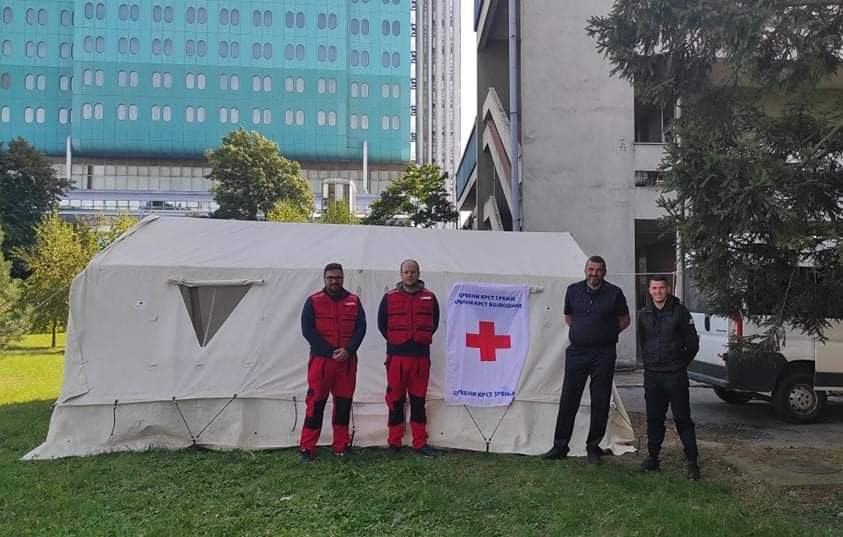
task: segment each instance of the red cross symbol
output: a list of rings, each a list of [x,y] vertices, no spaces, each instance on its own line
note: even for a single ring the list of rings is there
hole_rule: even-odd
[[[480,362],[492,361],[496,361],[496,349],[507,349],[511,348],[511,337],[508,335],[495,335],[495,326],[494,322],[488,321],[479,321],[479,333],[466,333],[466,346],[470,348],[480,348]]]

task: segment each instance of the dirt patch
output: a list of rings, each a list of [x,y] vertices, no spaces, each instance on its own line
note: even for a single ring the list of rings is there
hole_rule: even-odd
[[[740,497],[757,509],[784,508],[788,510],[828,510],[843,521],[843,448],[821,449],[808,447],[788,448],[756,447],[752,441],[768,436],[765,430],[757,427],[740,425],[705,425],[697,427],[703,478],[724,481],[734,486]],[[667,420],[665,441],[663,445],[663,466],[680,468],[684,461],[683,450],[672,420]],[[629,460],[641,460],[646,453],[646,414],[631,411],[629,415],[636,434],[636,445],[639,449],[639,456]]]

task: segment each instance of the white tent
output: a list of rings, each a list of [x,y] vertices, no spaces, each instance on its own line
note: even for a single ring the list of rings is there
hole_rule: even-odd
[[[383,293],[397,282],[399,263],[408,256],[420,260],[422,279],[439,297],[443,309],[440,330],[435,337],[427,408],[430,444],[439,447],[535,454],[550,448],[563,376],[564,350],[568,343],[560,305],[567,285],[581,278],[586,257],[569,234],[473,232],[378,227],[288,224],[149,217],[96,257],[72,284],[63,387],[52,416],[47,440],[23,458],[39,459],[153,448],[184,448],[194,444],[213,449],[261,449],[296,446],[304,419],[308,347],[300,332],[300,312],[306,296],[322,287],[322,268],[333,260],[345,265],[345,287],[360,295],[369,320],[368,332],[359,351],[358,381],[353,406],[354,445],[385,445],[387,410],[385,403],[384,341],[377,329],[377,307]],[[529,303],[531,343],[514,403],[509,407],[471,408],[444,404],[446,299],[452,285],[459,281],[529,284],[533,288]],[[604,445],[616,453],[629,452],[635,435],[616,391]],[[573,455],[582,455],[589,421],[586,389],[571,446]],[[322,433],[322,444],[331,441],[330,403]]]

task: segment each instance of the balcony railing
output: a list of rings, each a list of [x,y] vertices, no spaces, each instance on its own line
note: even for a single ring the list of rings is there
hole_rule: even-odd
[[[484,3],[490,0],[475,0],[474,27],[476,33],[479,23],[480,15],[481,15]]]
[[[462,159],[458,168],[455,181],[456,189],[456,199],[460,200],[472,174],[477,164],[477,135],[475,127],[472,131],[469,139],[463,153]]]

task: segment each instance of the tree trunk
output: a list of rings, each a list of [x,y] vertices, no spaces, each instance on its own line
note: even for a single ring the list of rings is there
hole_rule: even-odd
[[[57,324],[55,320],[53,320],[52,323],[52,333],[51,348],[55,348],[56,346],[56,334]]]

